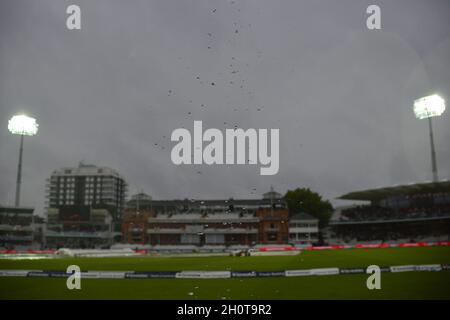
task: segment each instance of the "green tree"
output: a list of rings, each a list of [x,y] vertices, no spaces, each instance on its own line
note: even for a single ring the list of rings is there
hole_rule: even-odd
[[[319,225],[321,228],[327,225],[332,215],[333,209],[332,205],[328,200],[324,200],[318,193],[312,191],[308,188],[298,188],[294,190],[288,190],[284,197],[287,203],[289,210],[290,215],[294,215],[296,213],[303,212],[311,215],[319,220]]]

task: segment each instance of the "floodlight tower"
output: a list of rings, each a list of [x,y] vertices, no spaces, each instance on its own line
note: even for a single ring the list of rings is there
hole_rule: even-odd
[[[434,95],[432,95],[420,98],[414,101],[414,112],[417,119],[428,119],[431,150],[431,156],[433,177],[433,181],[436,182],[438,181],[438,172],[437,168],[436,157],[433,134],[432,125],[432,117],[440,116],[445,110],[445,100],[435,93]]]
[[[33,136],[37,133],[38,129],[38,125],[35,119],[22,114],[13,116],[9,121],[8,125],[8,129],[11,133],[16,135],[20,135],[20,146],[18,166],[16,185],[15,204],[16,207],[20,206],[20,196],[22,167],[23,145],[24,136]]]

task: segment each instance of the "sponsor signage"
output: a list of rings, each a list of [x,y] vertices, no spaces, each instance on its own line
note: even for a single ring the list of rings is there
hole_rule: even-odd
[[[175,278],[177,272],[161,272],[155,271],[157,272],[147,272],[143,273],[148,277],[146,278]],[[134,273],[137,274],[144,274],[142,273]]]
[[[116,271],[93,271],[81,272],[80,277],[86,279],[138,279],[161,278],[176,278],[199,279],[229,278],[232,277],[240,278],[267,277],[289,277],[304,276],[327,275],[350,274],[365,274],[367,270],[363,267],[358,268],[323,268],[277,271],[236,271],[232,272],[228,271],[154,271],[150,272]],[[65,278],[73,275],[64,271],[28,270],[0,270],[0,277],[42,277]],[[380,272],[402,272],[425,271],[435,271],[450,270],[450,264],[430,264],[426,265],[414,265],[388,266],[380,267]]]
[[[347,247],[343,245],[331,245],[329,246],[312,246],[305,248],[308,250],[319,250],[336,249],[343,249]]]
[[[390,245],[386,243],[383,243],[379,244],[357,244],[353,247],[356,248],[385,248],[390,246]]]
[[[125,272],[116,272],[104,271],[100,271],[99,274],[99,278],[106,279],[124,279],[125,277]]]
[[[285,271],[285,275],[286,277],[303,276],[310,276],[311,274],[311,270],[307,269],[303,269],[305,270],[289,270]]]
[[[442,266],[439,264],[432,264],[428,265],[417,265],[416,268],[417,271],[440,271],[442,270]]]
[[[341,275],[342,274],[362,274],[366,273],[366,270],[363,268],[346,268],[342,269],[339,269]]]
[[[97,279],[101,278],[99,273],[94,271],[92,272],[82,272],[80,273],[80,277],[83,279]]]
[[[272,272],[257,272],[257,276],[260,277],[274,277],[285,276],[285,271],[274,271]]]
[[[426,242],[418,242],[416,243],[399,243],[398,246],[401,247],[414,247],[427,246],[430,244]]]
[[[71,273],[67,273],[64,271],[46,271],[49,275],[51,277],[57,278],[61,278],[68,277],[72,275]]]
[[[285,247],[267,247],[259,248],[259,251],[264,251],[262,252],[269,251],[284,251],[295,250],[299,250],[296,247],[292,246],[289,246]]]
[[[47,272],[41,271],[32,271],[28,272],[27,276],[30,277],[48,277],[51,275]]]
[[[184,271],[176,273],[175,277],[178,278],[199,278],[203,279],[214,278],[230,278],[231,276],[231,272],[229,271]]]
[[[0,270],[0,276],[5,277],[26,277],[30,271],[26,270]]]
[[[415,271],[416,267],[415,265],[406,265],[402,266],[391,266],[390,268],[391,272],[406,272]]]
[[[235,271],[237,272],[232,272],[231,275],[233,277],[256,277],[257,275],[258,274],[254,271]]]
[[[311,275],[334,275],[339,274],[339,268],[319,268],[315,269],[311,269]]]
[[[145,279],[149,278],[149,275],[146,273],[125,273],[125,278],[134,279]]]
[[[81,272],[80,276],[82,277],[80,278],[91,279],[121,279],[125,278],[125,273],[127,272],[121,271],[88,271],[86,272]]]

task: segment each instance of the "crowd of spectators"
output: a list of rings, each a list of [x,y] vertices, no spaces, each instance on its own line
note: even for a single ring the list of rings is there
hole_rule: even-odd
[[[64,227],[60,225],[49,227],[49,230],[57,232],[88,232],[86,233],[95,232],[103,232],[108,231],[107,226],[103,225],[98,225],[82,224],[76,225],[78,224],[75,224],[71,225],[65,225]]]
[[[343,243],[374,242],[380,243],[387,242],[407,242],[430,241],[446,241],[450,240],[450,223],[428,223],[423,224],[409,223],[401,223],[399,224],[382,224],[337,226],[333,229],[330,235],[330,239],[340,239]]]

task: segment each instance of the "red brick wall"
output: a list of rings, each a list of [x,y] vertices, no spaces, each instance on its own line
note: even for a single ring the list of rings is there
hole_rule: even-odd
[[[257,209],[256,215],[260,218],[259,229],[259,243],[264,244],[284,244],[288,243],[289,229],[288,231],[289,217],[289,213],[287,209],[277,208],[271,209],[269,208]]]

